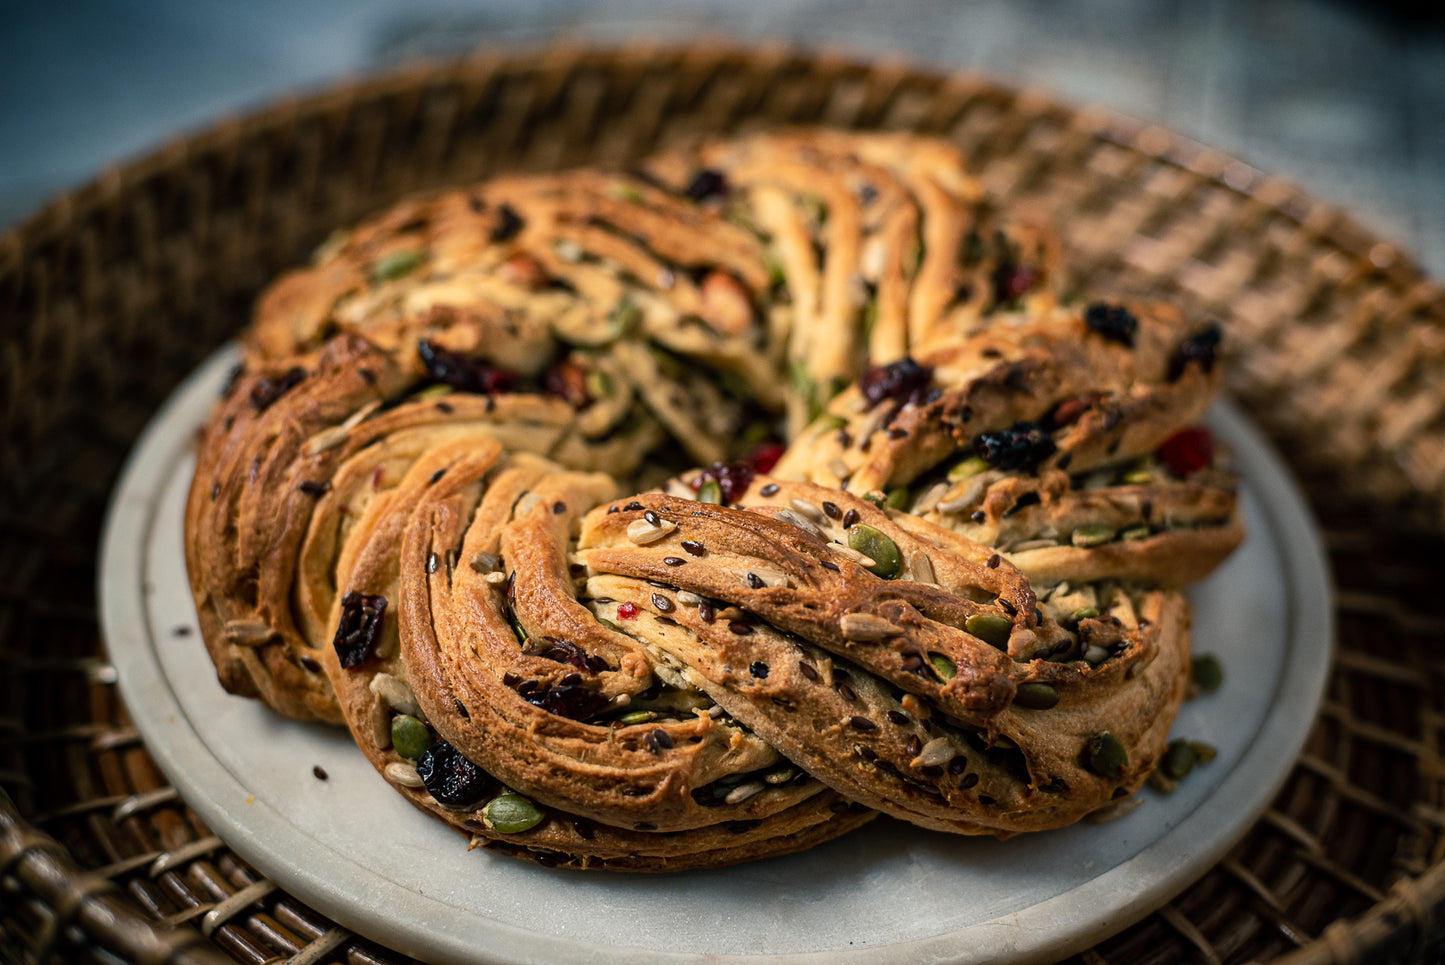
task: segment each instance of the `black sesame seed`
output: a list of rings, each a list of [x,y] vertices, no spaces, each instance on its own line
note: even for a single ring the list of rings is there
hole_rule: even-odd
[[[515,688],[521,679],[516,673],[510,671],[503,673],[502,681],[505,686]]]
[[[760,678],[766,678],[769,674],[770,669],[767,663],[760,661],[755,661],[750,665],[749,670],[753,677]]]
[[[454,706],[457,713],[465,719],[469,719],[470,715],[468,710],[461,700],[454,698]]]
[[[665,565],[675,567],[684,565],[686,561],[678,557],[671,556],[667,557],[664,557],[663,561]]]
[[[889,710],[885,716],[890,722],[899,725],[907,725],[910,721],[909,717],[905,714],[898,711]]]
[[[856,508],[850,508],[844,515],[842,519],[842,524],[844,528],[848,528],[856,524],[859,520],[860,516]]]
[[[964,789],[968,789],[976,786],[979,782],[979,775],[976,773],[968,773],[960,782],[960,787]]]
[[[967,764],[966,758],[962,756],[956,756],[947,763],[947,770],[949,774],[956,776],[961,774],[966,770]]]
[[[620,509],[619,505],[614,504],[607,509],[607,514],[616,514]]]
[[[761,496],[769,497],[775,494],[780,489],[777,483],[768,483],[759,490]]]
[[[220,482],[215,482],[210,491],[210,498],[213,503],[218,498],[220,491]]]
[[[850,726],[859,731],[866,732],[877,730],[877,725],[872,721],[865,717],[855,715],[849,718],[849,722]]]
[[[685,552],[695,557],[699,557],[703,556],[705,552],[705,548],[701,543],[690,540],[683,540],[681,546]]]
[[[697,609],[699,618],[705,623],[710,624],[714,622],[715,618],[715,611],[711,604],[705,600],[700,602]]]
[[[736,635],[748,635],[752,634],[754,629],[752,625],[739,621],[730,621],[728,627],[731,632]]]
[[[821,560],[821,564],[824,568],[834,572],[840,572],[838,565],[828,560]]]
[[[495,242],[506,241],[514,237],[521,231],[525,224],[524,220],[520,216],[510,205],[504,203],[498,206],[499,221],[490,234],[490,241]]]
[[[1062,471],[1066,471],[1071,463],[1074,455],[1072,451],[1067,451],[1056,461],[1056,468]]]
[[[572,823],[573,829],[579,836],[585,840],[592,840],[595,836],[595,831],[591,823],[584,819],[580,818],[575,818]]]
[[[805,663],[799,663],[799,672],[807,679],[815,682],[820,678],[817,670],[809,664]]]
[[[838,682],[836,686],[837,691],[842,698],[847,701],[852,702],[856,700],[856,695],[852,688],[845,683]]]
[[[635,511],[642,510],[643,507],[641,503],[637,501],[633,501],[626,504],[623,508],[626,511]]]
[[[822,501],[821,506],[822,510],[829,518],[836,519],[840,518],[841,513],[838,506],[830,501]]]
[[[657,829],[657,825],[651,822],[638,822],[634,824],[635,830],[644,831],[653,831]]]
[[[975,510],[970,515],[970,519],[975,523],[981,524],[986,520],[986,513],[982,510]]]
[[[855,753],[870,762],[876,761],[878,756],[876,752],[869,748],[858,744],[855,748]]]
[[[438,411],[444,414],[451,414],[454,412],[454,408],[450,403],[443,401],[438,401],[434,404],[434,408]]]
[[[992,796],[980,794],[977,799],[979,804],[985,806],[992,806],[996,803]],[[977,775],[969,775],[973,777]]]
[[[429,477],[429,484],[434,484],[439,481],[446,474],[446,468],[444,467],[437,470]]]
[[[307,480],[301,482],[298,487],[301,492],[314,496],[320,496],[325,494],[331,489],[331,485],[330,481],[315,481]]]
[[[900,427],[890,427],[886,433],[888,439],[897,441],[907,438],[909,434],[907,430]]]
[[[921,753],[922,747],[922,742],[917,735],[912,735],[909,739],[905,746],[905,753],[911,757],[916,757]]]
[[[553,504],[552,511],[554,515],[560,515],[566,512],[566,504],[562,501],[558,501]]]
[[[660,526],[661,521],[659,516],[655,511],[648,509],[643,514],[644,519],[650,524],[654,526]]]
[[[643,741],[648,750],[655,754],[659,754],[663,751],[674,747],[673,737],[664,730],[660,728],[651,731],[647,734]]]
[[[1001,557],[997,554],[993,554],[988,560],[986,566],[991,569],[997,569],[1001,562]]]
[[[652,602],[655,608],[662,612],[667,613],[675,610],[675,603],[669,598],[657,592],[652,595]]]
[[[329,774],[319,765],[313,766],[313,775],[319,780],[324,781],[328,780]]]
[[[746,575],[746,580],[749,586],[754,589],[760,589],[767,585],[763,580],[754,573],[748,572]]]
[[[923,776],[935,780],[943,776],[944,770],[941,766],[935,765],[929,765],[921,768],[920,770]]]

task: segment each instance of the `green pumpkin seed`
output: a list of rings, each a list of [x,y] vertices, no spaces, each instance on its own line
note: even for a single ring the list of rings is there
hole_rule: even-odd
[[[1092,738],[1085,748],[1085,763],[1088,769],[1097,775],[1113,780],[1120,780],[1128,763],[1128,756],[1121,740],[1110,731],[1104,731]]]
[[[1192,676],[1195,683],[1203,692],[1210,693],[1217,691],[1223,682],[1223,673],[1221,664],[1214,655],[1201,655],[1192,660]]]
[[[613,391],[613,382],[611,376],[603,371],[595,370],[587,373],[584,380],[585,389],[589,397],[595,400],[610,397]]]
[[[954,679],[957,673],[957,668],[955,662],[945,655],[937,653],[929,653],[929,660],[933,668],[940,678],[946,682]]]
[[[1195,756],[1197,763],[1205,765],[1209,764],[1217,757],[1218,751],[1214,746],[1203,742],[1189,742],[1189,745]]]
[[[451,394],[454,390],[452,387],[444,384],[438,384],[427,387],[413,394],[411,398],[412,402],[428,401],[442,397]]]
[[[988,470],[990,466],[988,462],[979,456],[971,456],[959,462],[948,471],[947,478],[950,482],[958,482],[978,475]]]
[[[630,725],[649,722],[654,720],[657,716],[655,712],[648,710],[637,710],[621,715],[617,720],[618,723],[624,725]]]
[[[641,204],[645,201],[642,193],[636,188],[629,185],[619,184],[613,186],[609,193],[614,199],[626,201],[635,204]]]
[[[1076,626],[1081,621],[1085,619],[1097,618],[1099,615],[1099,611],[1096,607],[1090,606],[1083,606],[1072,611],[1065,620],[1066,625]]]
[[[897,545],[888,537],[876,528],[863,524],[856,524],[848,530],[848,545],[853,549],[862,553],[874,561],[874,565],[868,568],[876,575],[885,579],[892,579],[897,576],[901,568],[901,558]]]
[[[1134,468],[1124,473],[1121,478],[1125,484],[1136,485],[1142,485],[1150,483],[1152,479],[1152,474],[1148,468],[1138,467],[1140,468]]]
[[[890,497],[885,495],[882,491],[874,490],[862,496],[865,501],[880,509],[884,508],[888,503]]]
[[[614,339],[625,337],[633,332],[641,323],[643,319],[642,309],[628,296],[624,295],[608,314],[609,336]]]
[[[1136,541],[1146,539],[1151,535],[1149,526],[1144,525],[1129,528],[1123,531],[1119,534],[1121,539],[1128,541]]]
[[[1014,704],[1027,709],[1046,710],[1055,706],[1059,700],[1059,694],[1056,688],[1047,684],[1035,682],[1029,682],[1018,685]]]
[[[886,507],[895,509],[902,510],[906,508],[910,498],[909,490],[905,487],[899,487],[891,490],[887,493],[886,500]]]
[[[419,758],[432,742],[429,730],[422,721],[412,715],[396,715],[391,720],[391,738],[393,747],[401,757],[413,760]]]
[[[1093,548],[1111,542],[1116,538],[1116,531],[1110,527],[1099,525],[1089,525],[1075,529],[1070,540],[1074,546],[1080,548]]]
[[[377,282],[383,282],[403,277],[418,268],[426,259],[425,252],[413,249],[404,249],[387,254],[375,262],[372,268],[373,279]]]
[[[1169,744],[1163,757],[1160,766],[1167,776],[1176,780],[1185,778],[1193,769],[1197,760],[1196,754],[1190,743],[1184,740],[1175,740]]]
[[[786,273],[781,260],[774,256],[770,255],[765,258],[765,265],[769,274],[770,284],[774,289],[786,287]]]
[[[763,778],[766,783],[774,785],[780,785],[786,783],[796,776],[799,772],[797,768],[790,765],[784,765],[764,773]]]
[[[988,613],[976,613],[965,619],[964,628],[970,634],[999,649],[1006,649],[1013,623],[1006,617],[1000,614]]]
[[[491,800],[482,810],[482,820],[489,829],[504,834],[515,834],[527,831],[541,823],[545,816],[531,801],[517,794],[505,794]]]
[[[697,495],[697,501],[719,505],[723,502],[720,484],[714,480],[705,480],[699,488]]]

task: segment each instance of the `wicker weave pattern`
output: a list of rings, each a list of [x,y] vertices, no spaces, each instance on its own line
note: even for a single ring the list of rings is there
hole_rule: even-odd
[[[168,147],[54,203],[0,243],[0,657],[0,781],[14,800],[0,798],[0,942],[34,960],[132,960],[150,963],[400,961],[400,957],[348,935],[256,874],[199,824],[164,782],[124,719],[99,651],[93,589],[97,536],[108,490],[134,437],[177,380],[243,323],[256,289],[335,228],[418,188],[475,179],[496,171],[592,163],[623,165],[653,149],[700,135],[793,123],[921,130],[959,142],[991,190],[1010,202],[1040,206],[1064,231],[1078,277],[1090,290],[1164,294],[1225,323],[1237,353],[1233,389],[1282,445],[1325,519],[1339,586],[1340,649],[1326,706],[1284,791],[1238,849],[1162,911],[1075,959],[1085,962],[1380,962],[1440,949],[1445,892],[1445,814],[1441,808],[1445,618],[1435,585],[1445,512],[1445,394],[1445,293],[1388,245],[1261,173],[1163,132],[964,78],[787,52],[634,50],[488,58],[396,75],[237,121]]]

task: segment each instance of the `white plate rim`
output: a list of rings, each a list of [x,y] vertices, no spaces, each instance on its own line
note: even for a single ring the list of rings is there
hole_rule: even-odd
[[[1166,902],[1218,861],[1247,830],[1282,787],[1310,731],[1333,662],[1334,630],[1331,585],[1322,542],[1303,495],[1281,460],[1234,405],[1220,399],[1207,420],[1230,442],[1242,476],[1252,481],[1279,552],[1289,593],[1287,646],[1324,648],[1324,659],[1285,661],[1274,691],[1291,699],[1275,702],[1252,746],[1214,792],[1147,850],[1074,889],[992,921],[905,942],[859,948],[767,955],[767,960],[796,965],[822,965],[827,962],[955,962],[968,945],[989,947],[989,961],[1038,962],[1066,956],[1125,929]],[[197,814],[243,858],[287,891],[350,929],[405,953],[441,963],[476,963],[478,950],[471,940],[443,932],[421,935],[412,922],[425,922],[435,903],[312,841],[259,800],[240,823],[220,802],[245,797],[246,790],[192,731],[175,729],[185,717],[157,659],[144,602],[148,589],[143,547],[154,520],[155,496],[174,461],[190,443],[196,427],[193,411],[182,403],[210,393],[238,359],[234,345],[218,352],[180,385],[141,436],[122,471],[105,520],[97,578],[103,634],[123,700],[153,759]],[[539,934],[492,920],[488,961],[525,963],[556,961],[585,951],[589,961],[643,963],[758,962],[759,956],[681,952],[654,948],[585,945],[565,937]],[[335,881],[369,876],[370,897],[396,913],[378,918],[335,905]],[[1155,847],[1178,857],[1165,872],[1144,860]],[[305,867],[278,858],[311,846]],[[1236,806],[1230,809],[1206,806],[1222,794]],[[1098,906],[1114,911],[1106,916],[1090,912]]]

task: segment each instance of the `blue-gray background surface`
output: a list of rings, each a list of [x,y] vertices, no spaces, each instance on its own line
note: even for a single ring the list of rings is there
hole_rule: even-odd
[[[892,2],[797,0],[551,0],[467,2],[453,0],[0,0],[0,227],[19,221],[53,194],[84,182],[104,166],[145,152],[164,140],[207,125],[220,114],[257,108],[287,93],[310,90],[374,69],[422,56],[457,53],[476,45],[513,46],[561,38],[617,41],[638,38],[776,38],[872,54],[898,54],[932,66],[981,68],[1011,83],[1047,89],[1076,102],[1096,102],[1219,147],[1350,210],[1366,225],[1403,245],[1434,275],[1445,274],[1445,19],[1343,0],[899,0]]]

